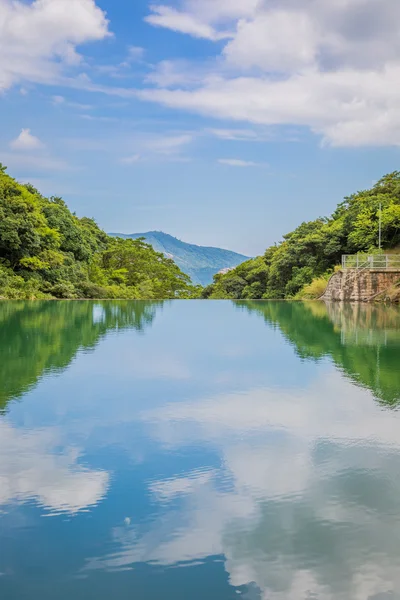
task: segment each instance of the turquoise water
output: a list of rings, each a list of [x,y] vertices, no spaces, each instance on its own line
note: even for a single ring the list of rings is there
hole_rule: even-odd
[[[126,302],[0,302],[0,600],[166,600],[230,600],[241,597],[250,600],[391,600],[400,599],[400,309],[367,306],[216,301],[174,301],[162,303]]]

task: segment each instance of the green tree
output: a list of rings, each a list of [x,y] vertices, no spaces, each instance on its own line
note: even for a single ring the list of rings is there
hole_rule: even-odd
[[[213,298],[258,299],[281,299],[294,297],[314,280],[326,279],[340,261],[342,254],[346,254],[376,250],[378,244],[379,208],[382,204],[382,237],[383,247],[387,249],[395,248],[400,245],[400,172],[396,171],[384,177],[369,190],[359,192],[346,198],[339,205],[331,217],[303,223],[292,232],[284,236],[280,243],[267,249],[263,257],[259,257],[247,262],[226,274],[217,276],[213,284],[204,290],[203,296]]]
[[[126,240],[111,238],[90,218],[79,218],[70,212],[64,201],[58,197],[44,198],[32,185],[22,185],[7,175],[5,168],[0,164],[0,298],[27,299],[51,297],[60,298],[108,298],[145,299],[184,298],[200,297],[199,288],[192,286],[189,277],[183,274],[173,261],[156,252],[141,240]]]

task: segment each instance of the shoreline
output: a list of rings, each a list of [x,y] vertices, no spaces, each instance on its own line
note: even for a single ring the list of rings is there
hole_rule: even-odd
[[[318,302],[327,304],[344,305],[354,304],[365,305],[400,305],[400,298],[393,300],[374,300],[370,302],[359,300],[337,300],[327,301],[320,298],[308,299],[275,299],[271,298],[267,299],[250,299],[228,298],[164,298],[160,299],[148,298],[133,299],[121,298],[33,298],[12,298],[0,297],[0,302],[91,302],[157,302],[180,301],[198,301],[211,302],[209,301],[220,302],[226,301],[233,302],[240,302],[265,303],[269,302],[296,303],[316,303]]]

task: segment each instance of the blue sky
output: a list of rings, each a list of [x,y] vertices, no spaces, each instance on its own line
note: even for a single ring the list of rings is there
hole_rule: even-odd
[[[137,232],[158,229],[194,243],[225,247],[254,256],[302,221],[329,214],[344,195],[368,187],[384,174],[398,168],[400,135],[400,44],[397,31],[400,9],[398,0],[342,0],[336,3],[315,0],[312,7],[307,0],[162,0],[157,4],[144,0],[0,0],[0,160],[17,179],[31,182],[47,195],[62,195],[77,215],[93,216],[106,231]]]

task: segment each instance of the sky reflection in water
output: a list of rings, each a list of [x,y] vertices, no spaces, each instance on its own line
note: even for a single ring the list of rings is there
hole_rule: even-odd
[[[178,302],[157,303],[109,302],[0,303],[0,596],[3,600],[22,599],[59,599],[107,598],[155,600],[160,598],[228,600],[241,596],[250,600],[367,599],[400,599],[400,445],[398,404],[400,400],[400,310],[393,308],[287,303]]]

